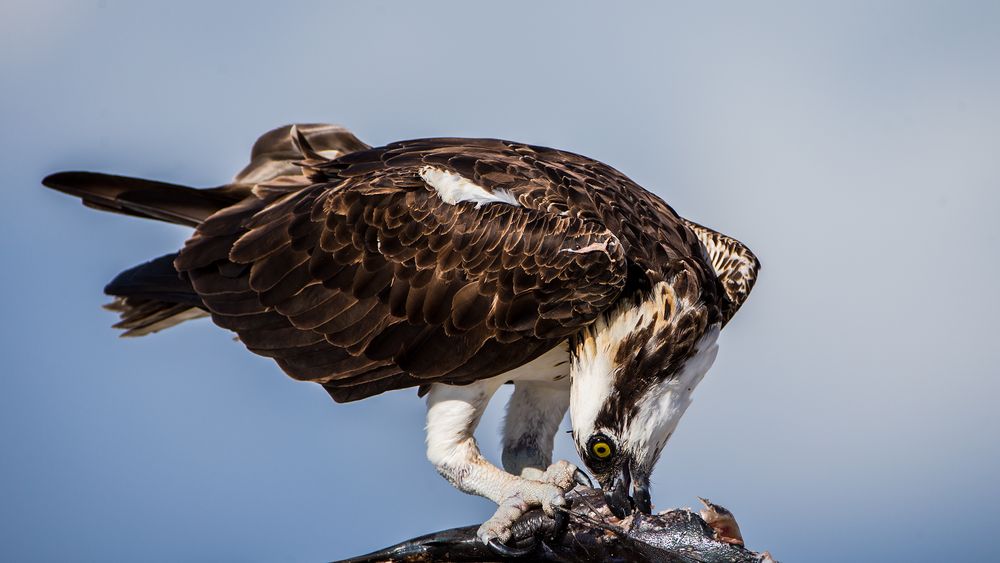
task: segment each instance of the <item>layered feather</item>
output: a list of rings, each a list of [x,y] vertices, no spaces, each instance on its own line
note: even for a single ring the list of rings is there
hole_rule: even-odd
[[[255,143],[250,164],[227,186],[202,190],[142,180],[78,173],[51,176],[46,184],[81,197],[93,207],[196,226],[196,231],[173,262],[185,285],[217,324],[236,332],[250,350],[273,359],[293,377],[322,383],[338,401],[356,400],[391,389],[441,382],[464,383],[492,376],[524,364],[592,323],[623,297],[668,279],[691,278],[707,322],[719,322],[733,314],[731,286],[744,298],[752,284],[752,275],[730,285],[712,264],[716,261],[698,226],[684,222],[668,205],[607,165],[569,152],[491,139],[424,139],[371,148],[339,126],[311,124],[274,129]],[[171,301],[135,297],[121,327],[149,331],[192,313]]]

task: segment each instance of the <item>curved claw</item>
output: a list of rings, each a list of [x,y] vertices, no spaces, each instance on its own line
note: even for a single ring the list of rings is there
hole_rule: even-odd
[[[574,481],[579,484],[590,488],[594,488],[593,482],[587,474],[580,469],[576,469],[573,475]]]
[[[511,558],[522,557],[528,555],[534,551],[537,544],[536,540],[532,536],[531,542],[527,547],[519,548],[506,545],[494,538],[487,541],[487,545],[492,551],[498,555]]]
[[[550,537],[550,538],[555,541],[559,542],[566,533],[568,529],[569,519],[568,512],[565,510],[557,510],[553,518],[554,522]]]

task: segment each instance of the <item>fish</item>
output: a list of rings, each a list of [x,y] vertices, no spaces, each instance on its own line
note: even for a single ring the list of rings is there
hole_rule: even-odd
[[[735,542],[730,532],[737,522],[731,512],[721,506],[703,501],[710,510],[706,514],[715,527],[700,514],[688,509],[672,509],[649,515],[635,512],[623,518],[616,517],[606,503],[603,491],[580,485],[566,495],[568,506],[563,513],[565,517],[550,518],[540,510],[528,511],[514,526],[514,535],[502,552],[479,541],[476,534],[479,524],[445,530],[424,535],[360,556],[342,560],[337,563],[412,563],[436,561],[463,562],[507,561],[573,562],[577,561],[697,563],[777,563],[768,551],[756,552],[746,548],[742,540]],[[725,514],[721,521],[711,515]]]

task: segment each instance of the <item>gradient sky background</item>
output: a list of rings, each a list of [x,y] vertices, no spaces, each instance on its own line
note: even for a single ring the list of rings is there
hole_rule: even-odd
[[[327,121],[345,124],[371,145],[424,136],[492,136],[563,148],[608,162],[663,197],[682,214],[744,240],[765,264],[752,298],[721,337],[720,355],[653,476],[653,498],[659,508],[693,505],[703,495],[734,510],[750,546],[787,561],[995,560],[1000,511],[1000,345],[997,340],[1000,177],[1000,4],[993,2],[738,2],[720,5],[523,2],[162,3],[4,1],[0,9],[0,152],[4,178],[1,228],[0,559],[10,561],[322,561],[366,552],[425,532],[482,521],[494,510],[490,502],[455,492],[423,458],[423,403],[409,389],[350,405],[335,405],[319,386],[296,383],[204,319],[144,339],[118,340],[100,288],[123,268],[178,248],[188,229],[94,212],[38,184],[45,173],[86,168],[203,186],[223,183],[243,166],[256,135],[287,122]],[[478,433],[485,452],[495,460],[505,390],[495,400]],[[568,438],[560,434],[556,455],[577,460]]]

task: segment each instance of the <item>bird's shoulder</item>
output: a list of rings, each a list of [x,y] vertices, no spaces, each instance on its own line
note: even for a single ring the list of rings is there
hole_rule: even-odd
[[[412,150],[398,155],[388,148],[359,150],[337,158],[326,158],[303,137],[297,139],[301,174],[288,181],[276,176],[252,187],[248,198],[205,219],[180,253],[174,265],[189,279],[217,324],[235,331],[251,351],[274,358],[293,377],[322,382],[338,400],[352,400],[387,390],[438,381],[460,383],[488,377],[529,361],[593,320],[617,298],[625,282],[627,266],[620,241],[601,223],[516,201],[479,203],[448,200],[420,174],[428,166],[460,174],[466,170],[431,158],[404,163],[396,157],[411,158]]]
[[[417,172],[428,167],[446,170],[468,180],[488,192],[512,194],[523,207],[547,213],[601,224],[620,240],[629,259],[658,278],[666,278],[682,266],[681,262],[701,259],[700,241],[669,204],[613,167],[600,161],[568,151],[500,139],[484,138],[427,138],[402,141],[349,153],[320,165],[317,170],[329,180],[361,179],[353,185],[361,190],[394,185],[400,189],[412,189],[421,186]]]

